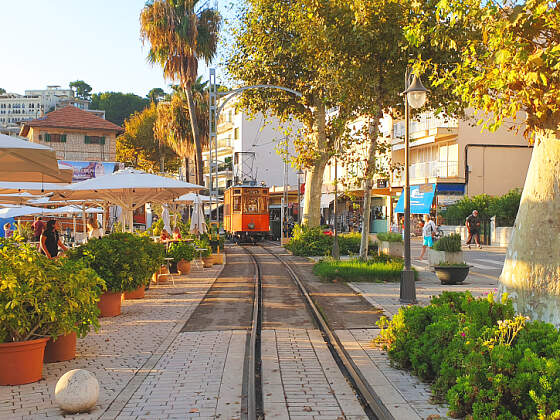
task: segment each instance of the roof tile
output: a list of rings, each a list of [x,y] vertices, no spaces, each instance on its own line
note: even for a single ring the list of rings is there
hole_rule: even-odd
[[[71,105],[61,109],[48,113],[42,118],[26,121],[22,126],[21,135],[26,136],[30,127],[40,127],[86,129],[97,129],[115,131],[124,131],[121,127],[111,122],[97,116],[90,112],[83,110]]]

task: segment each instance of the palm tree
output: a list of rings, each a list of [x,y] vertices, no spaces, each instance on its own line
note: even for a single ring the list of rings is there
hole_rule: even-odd
[[[148,58],[149,62],[159,64],[163,67],[164,77],[178,81],[181,87],[186,94],[192,134],[196,155],[197,182],[203,184],[202,155],[202,146],[192,90],[191,89],[197,78],[198,59],[203,58],[207,64],[215,57],[221,18],[217,10],[202,6],[201,10],[195,10],[200,0],[149,0],[140,15],[142,41],[151,43]]]
[[[154,126],[154,132],[157,138],[161,143],[170,147],[182,160],[183,173],[189,182],[189,158],[196,154],[196,149],[192,134],[189,125],[189,120],[186,115],[188,110],[188,101],[186,92],[179,86],[172,86],[173,92],[169,101],[160,102],[157,107],[157,117]],[[202,149],[207,149],[208,145],[208,93],[206,88],[207,82],[202,82],[200,76],[190,90],[193,98],[194,108],[194,113],[196,117],[200,136],[200,142]]]

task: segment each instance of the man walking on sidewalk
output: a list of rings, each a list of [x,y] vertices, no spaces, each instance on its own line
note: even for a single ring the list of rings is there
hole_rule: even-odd
[[[466,225],[468,233],[468,237],[466,243],[469,249],[472,247],[470,245],[474,237],[474,240],[478,246],[478,248],[482,248],[480,244],[480,227],[481,223],[478,217],[478,211],[474,210],[471,215],[466,218]]]

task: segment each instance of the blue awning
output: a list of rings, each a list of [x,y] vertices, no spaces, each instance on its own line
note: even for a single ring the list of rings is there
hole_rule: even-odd
[[[438,194],[451,195],[464,195],[465,191],[465,184],[463,183],[438,183],[436,187],[436,191]]]
[[[422,185],[422,191],[424,191],[428,185],[431,191],[424,192],[420,192],[420,185],[410,186],[410,214],[429,214],[432,206],[435,192],[435,184]],[[400,196],[395,209],[395,213],[404,213],[404,189]]]

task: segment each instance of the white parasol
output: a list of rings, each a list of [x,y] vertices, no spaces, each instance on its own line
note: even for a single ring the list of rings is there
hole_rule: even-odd
[[[8,135],[0,134],[0,181],[23,182],[60,182],[69,183],[72,179],[73,172],[65,169],[61,170],[57,161],[56,152],[52,149],[46,146],[19,139]]]
[[[193,212],[191,218],[190,232],[196,234],[202,234],[207,232],[207,228],[202,208],[202,204],[200,198],[196,195],[193,202]]]
[[[55,191],[54,197],[62,199],[101,200],[120,206],[125,214],[123,218],[129,230],[133,231],[133,211],[149,202],[168,202],[179,196],[188,192],[197,191],[203,188],[202,186],[148,173],[138,170],[128,168],[107,175],[72,184],[61,190]]]
[[[162,214],[162,218],[164,225],[164,229],[167,230],[168,233],[171,233],[170,220],[170,213],[167,204],[164,204],[163,207]]]

